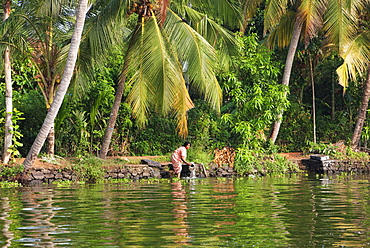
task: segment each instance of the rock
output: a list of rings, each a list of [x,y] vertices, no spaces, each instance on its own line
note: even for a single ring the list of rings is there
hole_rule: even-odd
[[[159,162],[158,162],[151,160],[147,159],[143,159],[142,158],[141,163],[146,164],[151,167],[154,167],[161,168],[162,164]]]
[[[45,174],[45,178],[47,179],[51,179],[54,178],[55,175],[52,173],[48,173],[50,174]]]
[[[64,178],[69,179],[71,179],[71,175],[69,173],[65,172],[62,173]]]
[[[108,173],[109,177],[113,178],[117,178],[118,176],[118,174],[116,173],[109,173],[109,175]]]
[[[316,160],[321,161],[325,161],[329,159],[329,156],[325,155],[317,154],[313,154],[315,155],[310,155],[310,158]]]
[[[55,179],[62,179],[63,177],[62,173],[58,173],[55,175]]]
[[[45,177],[44,173],[37,171],[32,173],[33,178],[37,180],[41,180],[45,178]]]

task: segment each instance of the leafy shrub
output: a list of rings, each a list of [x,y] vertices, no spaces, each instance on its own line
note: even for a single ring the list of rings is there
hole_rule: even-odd
[[[188,151],[187,161],[191,162],[207,164],[211,161],[213,160],[213,154],[209,152],[204,151],[202,148],[197,147],[193,147],[193,150],[191,147]]]
[[[101,159],[90,157],[92,158],[87,158],[81,159],[76,163],[72,165],[71,169],[75,172],[79,179],[79,180],[83,180],[91,182],[95,182],[100,179],[102,179],[105,173],[105,171],[102,167],[103,163]]]
[[[255,174],[260,173],[258,174],[275,173],[290,173],[299,171],[299,167],[294,163],[290,161],[278,154],[267,154],[262,151],[254,151],[246,149],[239,148],[236,153],[235,162],[235,169],[238,173],[242,175],[251,174]]]
[[[319,143],[308,142],[308,147],[305,147],[303,150],[305,154],[311,153],[327,155],[334,155],[338,152],[337,149],[338,147],[331,144]]]
[[[24,171],[24,166],[21,164],[15,164],[17,165],[3,166],[2,165],[0,174],[3,177],[9,178],[14,177],[20,174]]]

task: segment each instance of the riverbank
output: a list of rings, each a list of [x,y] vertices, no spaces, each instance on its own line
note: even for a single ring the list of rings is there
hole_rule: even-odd
[[[2,181],[16,181],[28,185],[33,185],[45,183],[49,184],[58,181],[95,181],[103,179],[109,180],[112,179],[121,179],[134,180],[149,179],[153,178],[158,179],[168,178],[169,179],[175,177],[173,170],[172,164],[167,161],[159,162],[151,159],[156,159],[161,157],[146,156],[146,157],[123,157],[108,158],[104,160],[95,159],[90,161],[82,159],[80,164],[75,160],[63,161],[62,163],[54,164],[43,160],[39,160],[29,169],[21,173],[14,174],[12,173],[2,173]],[[183,165],[183,169],[181,174],[181,178],[187,178],[194,177],[198,178],[217,177],[233,177],[238,176],[232,167],[228,166],[224,166],[220,167],[216,165],[211,165],[208,169],[202,164],[196,163],[192,166]],[[3,167],[4,168],[16,168],[16,165]]]
[[[11,165],[2,167],[1,176],[1,181],[17,181],[26,184],[30,184],[51,183],[55,181],[94,181],[102,179],[122,179],[135,180],[155,178],[157,179],[174,177],[173,168],[167,157],[163,156],[118,156],[116,157],[109,157],[105,160],[101,160],[97,158],[64,158],[56,157],[53,159],[42,157],[37,159],[31,168],[25,171],[21,171],[21,164],[25,159],[18,159]],[[370,163],[365,161],[337,160],[328,159],[328,156],[312,155],[308,155],[297,152],[295,153],[281,153],[280,155],[298,166],[301,171],[318,174],[325,173],[331,173],[352,172],[359,173],[370,172]],[[206,166],[202,164],[197,163],[191,168],[184,166],[181,177],[184,178],[195,177],[199,178],[212,177],[233,177],[240,176],[231,165],[220,166],[212,163]],[[265,175],[257,170],[251,174],[259,175]]]

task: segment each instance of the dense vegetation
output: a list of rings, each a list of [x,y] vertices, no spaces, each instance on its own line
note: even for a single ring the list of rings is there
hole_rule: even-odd
[[[171,111],[164,113],[159,113],[156,105],[149,107],[146,121],[134,117],[132,106],[126,101],[135,86],[128,84],[124,91],[108,154],[109,156],[130,155],[165,155],[170,153],[186,140],[192,141],[193,149],[189,150],[190,160],[210,163],[215,149],[227,146],[236,149],[236,158],[235,165],[242,171],[268,156],[274,156],[277,162],[280,158],[274,154],[278,152],[308,151],[318,143],[325,147],[340,141],[350,144],[366,81],[366,73],[353,78],[345,88],[338,84],[337,68],[344,62],[338,51],[324,52],[324,36],[319,32],[309,44],[299,43],[293,65],[289,87],[281,84],[288,48],[280,49],[269,49],[263,44],[266,40],[263,35],[263,7],[261,7],[243,33],[233,32],[236,39],[230,61],[225,65],[225,60],[219,60],[215,72],[222,91],[222,101],[219,113],[197,88],[192,85],[188,86],[189,95],[194,105],[187,113],[188,136],[179,135],[178,122]],[[122,69],[128,44],[124,43],[113,48],[102,66],[92,66],[89,71],[95,76],[85,79],[84,87],[80,88],[77,78],[72,84],[55,121],[55,154],[63,157],[98,156],[102,141],[108,122],[118,83],[122,74]],[[13,156],[26,156],[45,118],[48,107],[42,91],[38,88],[40,72],[36,70],[32,59],[14,55],[12,62],[13,96],[14,111],[13,116],[14,135]],[[276,142],[272,144],[268,138],[271,128],[283,109],[282,125]],[[0,83],[0,107],[5,117],[5,82],[3,74]],[[359,146],[366,146],[370,135],[369,123],[365,121]],[[217,20],[234,31],[235,27],[213,13]],[[0,143],[3,148],[4,128],[0,133]],[[133,21],[129,18],[128,27],[134,27]],[[3,126],[5,119],[1,118],[0,122]],[[223,48],[218,46],[219,55]]]

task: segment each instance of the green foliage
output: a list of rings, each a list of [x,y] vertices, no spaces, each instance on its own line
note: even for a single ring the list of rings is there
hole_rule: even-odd
[[[310,153],[318,154],[329,155],[331,159],[345,160],[364,161],[370,161],[370,157],[368,153],[364,152],[353,151],[353,150],[350,146],[346,146],[340,147],[336,145],[323,143],[318,143],[316,144],[312,142],[309,142],[308,146],[302,149],[305,153],[309,154]]]
[[[16,182],[0,181],[0,188],[15,188],[22,187],[22,184],[18,182],[14,181]]]
[[[188,150],[187,159],[187,161],[196,163],[200,163],[207,164],[211,161],[213,160],[213,154],[210,152],[205,151],[204,147],[203,149],[199,147],[194,146]]]
[[[59,112],[55,122],[56,138],[56,145],[58,153],[65,155],[86,155],[96,152],[100,144],[100,139],[103,137],[110,110],[110,108],[114,98],[114,87],[113,75],[103,74],[108,72],[102,72],[98,71],[97,74],[98,81],[91,82],[91,86],[86,89],[83,94],[77,95],[70,93],[65,100],[61,109]]]
[[[260,168],[256,167],[261,164],[260,163],[255,155],[252,151],[248,149],[238,148],[236,151],[235,163],[234,164],[235,169],[238,173],[242,175],[251,174],[255,174]]]
[[[18,149],[23,146],[23,143],[21,142],[20,141],[23,136],[23,135],[20,131],[19,121],[26,119],[22,117],[23,113],[14,108],[12,114],[12,124],[13,130],[10,132],[14,135],[12,135],[12,145],[9,147],[8,152],[10,152],[12,158],[19,157],[20,153]],[[1,129],[1,133],[0,137],[2,137],[2,140],[1,145],[3,145],[3,141],[5,136],[5,128]],[[0,118],[0,125],[4,125],[5,124],[5,113],[2,114],[4,117]]]
[[[316,43],[312,44],[306,49],[302,48],[297,57],[294,64],[290,82],[290,90],[289,99],[291,103],[290,107],[285,111],[282,124],[276,144],[280,146],[280,151],[298,151],[307,144],[313,140],[312,93],[312,84],[310,74],[309,59],[311,58],[313,62],[315,93],[316,117],[316,124],[317,140],[329,143],[334,143],[340,140],[349,140],[351,136],[357,111],[361,98],[362,90],[352,82],[350,86],[344,94],[342,87],[338,85],[335,69],[343,62],[334,54],[322,58],[322,51]]]
[[[44,105],[44,101],[39,91],[35,90],[30,90],[29,92],[25,93],[22,97],[13,99],[14,105],[19,111],[23,112],[24,121],[19,122],[19,129],[23,136],[20,140],[24,145],[18,148],[22,156],[26,156],[38,133],[45,118],[46,114],[46,110]]]
[[[361,134],[361,140],[364,144],[365,147],[367,147],[368,142],[370,139],[370,126],[364,126]]]
[[[37,73],[35,69],[31,64],[30,60],[26,59],[17,59],[13,58],[12,63],[12,76],[13,98],[15,100],[19,99],[25,94],[26,94],[36,87],[35,80],[35,76]],[[5,95],[5,76],[2,72],[0,75],[0,91],[1,95]]]
[[[102,167],[103,163],[101,159],[93,157],[89,157],[91,158],[85,158],[81,159],[76,163],[73,164],[70,169],[71,169],[75,172],[78,177],[79,180],[83,180],[91,182],[95,182],[100,179],[102,179],[105,173],[105,169],[103,168]]]
[[[10,178],[14,177],[20,174],[24,171],[24,166],[21,164],[18,164],[14,165],[5,165],[1,167],[1,171],[0,173],[1,177]]]
[[[221,118],[225,127],[227,127],[232,135],[231,138],[232,143],[244,148],[255,149],[263,145],[266,141],[267,133],[270,126],[280,111],[288,106],[288,103],[285,96],[286,88],[277,82],[280,69],[280,65],[272,60],[272,53],[258,43],[256,34],[246,37],[239,37],[239,44],[240,54],[234,58],[234,70],[222,74],[221,79],[221,85],[225,93],[225,102],[222,111],[223,114]]]
[[[281,68],[273,59],[282,54],[273,54],[259,45],[256,35],[246,37],[239,37],[239,54],[233,58],[233,67],[228,71],[221,71],[218,78],[223,91],[223,104],[220,116],[205,102],[191,84],[189,93],[195,105],[188,113],[189,140],[193,146],[188,152],[188,160],[206,164],[212,160],[214,149],[229,146],[240,149],[241,154],[237,155],[242,164],[250,163],[253,169],[260,158],[254,160],[252,154],[273,154],[279,151],[294,151],[311,149],[338,157],[361,157],[360,153],[339,153],[328,147],[315,147],[310,143],[313,139],[312,110],[312,96],[307,59],[308,53],[300,52],[293,69],[289,98],[290,103],[283,97],[286,89],[280,85],[279,79]],[[123,59],[122,52],[120,51],[110,57],[104,67],[96,69],[94,75],[95,80],[89,81],[90,85],[83,90],[71,89],[67,95],[55,123],[57,154],[63,156],[85,156],[98,153],[108,120]],[[336,83],[335,70],[339,60],[336,56],[329,56],[315,66],[315,75],[317,118],[317,139],[326,143],[333,143],[339,140],[349,140],[353,127],[359,103],[361,99],[362,89],[357,82],[352,82],[345,95]],[[112,139],[109,155],[158,155],[169,154],[185,141],[176,134],[176,122],[171,118],[151,113],[146,129],[139,129],[131,114],[131,108],[124,101],[130,88],[126,87]],[[18,136],[18,142],[25,144],[14,148],[25,157],[41,126],[46,114],[45,105],[42,95],[35,88],[35,70],[25,61],[15,60],[14,67],[14,106],[23,113],[25,120],[17,123],[17,131],[24,136]],[[278,146],[271,146],[266,140],[271,125],[280,110],[287,108],[277,142]],[[365,126],[362,136],[362,142],[366,145],[369,138],[368,122]],[[0,146],[3,141],[3,130],[0,134]],[[2,94],[0,104],[3,109],[4,99]],[[333,117],[331,111],[333,107],[335,111]],[[0,79],[0,85],[4,79]]]
[[[278,154],[267,154],[262,150],[258,151],[254,150],[254,151],[247,149],[240,148],[236,150],[235,165],[235,169],[238,173],[242,175],[253,174],[280,173],[291,173],[299,171],[298,165],[290,161]]]
[[[279,150],[285,152],[292,151],[296,151],[300,149],[306,144],[313,139],[312,128],[312,122],[311,113],[305,109],[302,105],[294,101],[287,110],[284,115],[282,124],[281,128],[279,132],[279,138],[276,143],[280,146]]]
[[[370,157],[368,153],[364,152],[358,152],[353,151],[351,147],[347,147],[345,153],[345,158],[341,157],[340,159],[356,160],[359,161],[370,161]],[[337,159],[339,159],[338,157]]]
[[[148,121],[147,127],[143,129],[136,127],[131,134],[131,138],[130,147],[131,155],[160,155],[169,153],[176,149],[179,145],[183,143],[182,139],[176,135],[176,123],[172,119],[164,117],[158,116],[152,116]]]
[[[12,145],[9,147],[8,152],[10,152],[12,157],[16,157],[20,155],[18,148],[23,146],[23,142],[22,144],[19,140],[23,137],[23,134],[19,131],[20,127],[17,123],[21,120],[22,120],[26,119],[20,116],[24,113],[22,113],[15,108],[13,109],[12,118],[12,124],[13,130],[11,131],[13,135],[12,138]]]
[[[331,144],[309,142],[307,147],[302,150],[307,154],[310,153],[319,154],[328,155],[332,156],[336,154],[338,151],[337,152],[338,147]]]
[[[52,156],[50,156],[46,154],[45,155],[41,155],[41,161],[52,164],[57,165],[61,165],[63,160],[65,160],[61,157],[56,155]]]
[[[209,106],[209,104],[202,100],[194,100],[195,107],[188,112],[189,132],[188,140],[192,143],[192,145],[198,152],[203,151],[207,153],[212,151],[219,147],[230,145],[229,141],[230,133],[225,130],[222,124],[218,114]]]

